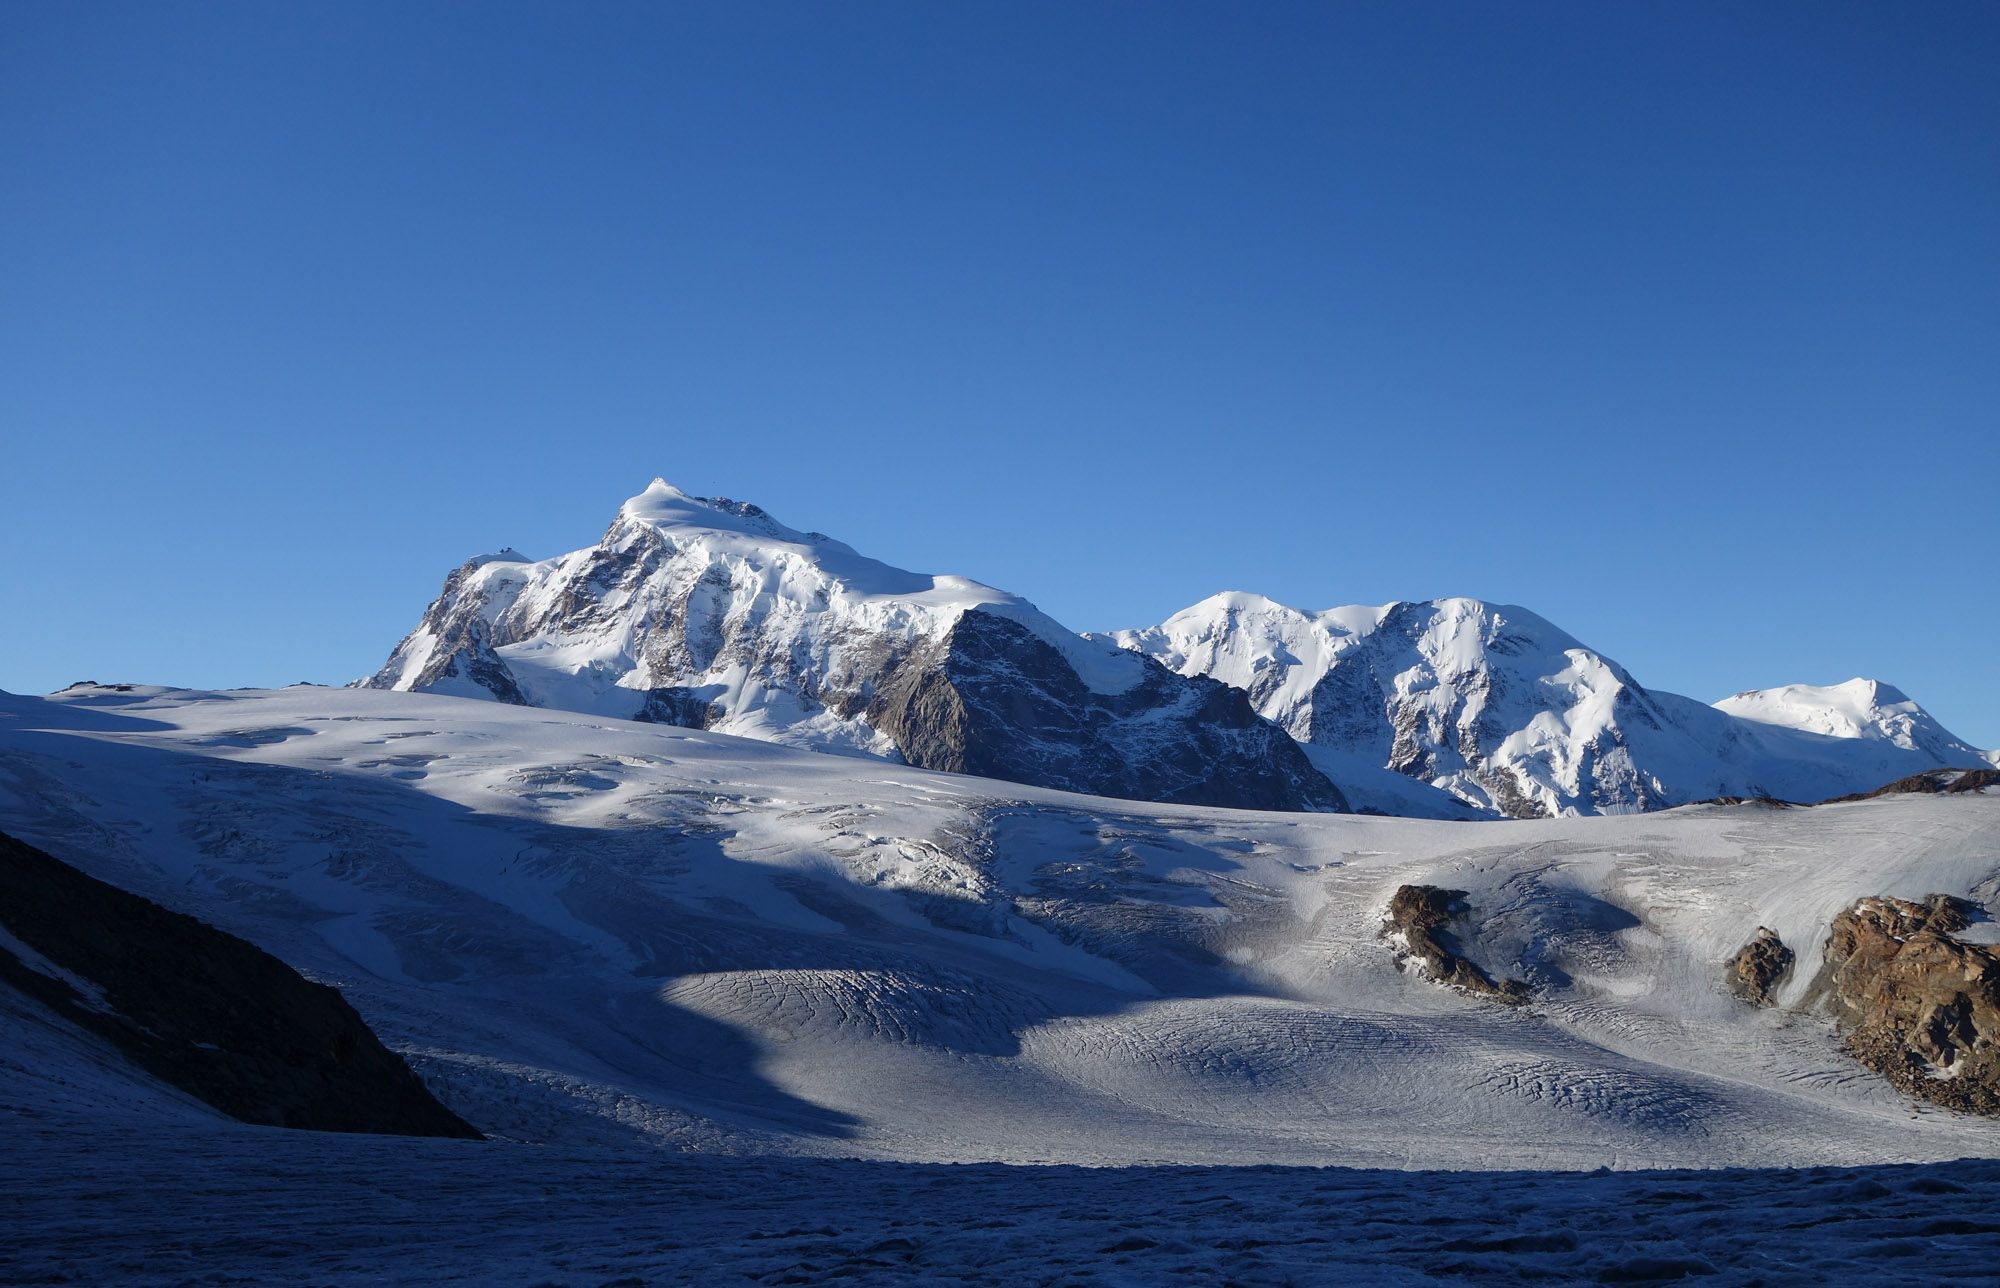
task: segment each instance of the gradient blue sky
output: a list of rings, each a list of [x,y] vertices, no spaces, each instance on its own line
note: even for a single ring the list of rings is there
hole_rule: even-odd
[[[1742,688],[1872,675],[1899,683],[1963,736],[2000,746],[2000,142],[2000,7],[1992,4],[637,5],[16,3],[0,13],[0,540],[6,549],[0,688],[38,692],[83,677],[214,686],[345,680],[377,666],[457,561],[507,543],[541,556],[587,544],[650,477],[746,499],[896,563],[1007,586],[1079,629],[1142,625],[1221,588],[1253,589],[1305,607],[1461,594],[1529,605],[1661,687],[1712,700]]]

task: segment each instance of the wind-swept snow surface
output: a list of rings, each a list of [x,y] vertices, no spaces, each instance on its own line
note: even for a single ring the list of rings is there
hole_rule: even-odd
[[[2000,1152],[2000,1123],[1916,1109],[1847,1057],[1818,1019],[1746,1007],[1726,994],[1721,966],[1762,924],[1800,951],[1780,1005],[1802,1000],[1832,915],[1860,895],[1954,893],[1989,902],[2000,879],[2000,797],[1900,797],[1800,811],[1753,806],[1494,825],[1133,805],[794,750],[697,731],[435,696],[303,688],[218,694],[90,689],[0,703],[0,830],[261,945],[343,992],[456,1112],[494,1136],[569,1146],[634,1140],[694,1149],[930,1160],[1271,1163],[1497,1168],[1861,1164]],[[1388,897],[1404,882],[1464,890],[1479,922],[1469,953],[1539,993],[1530,1007],[1502,1009],[1398,972],[1379,932]],[[42,1094],[0,1078],[10,1097]]]
[[[352,1282],[588,1285],[699,1284],[1284,1285],[1635,1283],[1884,1285],[1989,1283],[2000,1256],[2000,1164],[1986,1161],[1854,1169],[1615,1173],[1391,1173],[1340,1169],[948,1166],[766,1158],[733,1158],[299,1134],[228,1126],[208,1131],[42,1119],[0,1127],[0,1278],[11,1282],[320,1284]]]

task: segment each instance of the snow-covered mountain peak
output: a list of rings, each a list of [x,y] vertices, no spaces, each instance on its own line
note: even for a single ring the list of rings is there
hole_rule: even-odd
[[[1857,677],[1839,684],[1823,686],[1797,684],[1740,693],[1715,704],[1716,708],[1742,720],[1838,739],[1872,741],[1931,756],[1946,767],[1966,767],[1995,762],[1996,753],[1975,748],[1946,730],[1931,714],[1896,687],[1877,680]]]
[[[1822,686],[1795,684],[1738,693],[1714,705],[1748,720],[1805,729],[1835,737],[1875,736],[1868,731],[1882,732],[1886,720],[1917,707],[1901,690],[1880,681],[1857,677],[1838,684]]]
[[[1020,597],[963,577],[919,574],[871,559],[829,537],[788,527],[755,504],[690,495],[660,479],[626,502],[598,544],[538,563],[473,562],[453,572],[439,598],[368,686],[498,698],[508,702],[694,726],[825,750],[899,757],[914,764],[1107,794],[1273,808],[1339,808],[1342,797],[1279,730],[1258,719],[1245,699],[1216,684],[1183,678],[1112,642],[1073,633]]]
[[[1253,592],[1229,591],[1205,598],[1155,627],[1111,633],[1107,638],[1152,656],[1182,673],[1204,673],[1246,690],[1288,715],[1276,716],[1283,724],[1341,658],[1381,631],[1409,643],[1428,666],[1456,676],[1480,668],[1489,653],[1513,658],[1526,654],[1556,659],[1589,652],[1573,637],[1527,609],[1463,597],[1379,605],[1350,605],[1316,611],[1298,610]],[[1273,687],[1276,667],[1289,673],[1284,683]],[[1614,679],[1625,680],[1624,672],[1606,662]]]
[[[1111,637],[1186,675],[1208,675],[1247,691],[1259,710],[1309,746],[1316,763],[1332,766],[1332,755],[1430,783],[1478,809],[1509,814],[1619,812],[1729,795],[1821,799],[1928,768],[2000,762],[1956,738],[1893,686],[1859,679],[1828,687],[1797,686],[1739,695],[1714,706],[1643,688],[1624,668],[1535,613],[1517,606],[1460,597],[1302,612],[1253,593],[1229,592],[1200,601],[1156,626]]]

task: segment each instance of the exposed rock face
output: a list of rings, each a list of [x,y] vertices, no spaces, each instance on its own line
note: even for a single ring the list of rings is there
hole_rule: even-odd
[[[976,609],[965,612],[935,646],[904,659],[867,710],[868,722],[891,737],[902,756],[913,765],[1131,799],[1280,810],[1304,808],[1340,810],[1345,803],[1282,730],[1255,715],[1244,692],[1207,679],[1185,680],[1146,658],[1140,683],[1119,694],[1094,694],[1055,650],[1015,621]],[[1131,731],[1150,722],[1158,736],[1135,740]]]
[[[1845,803],[1900,794],[1952,794],[1981,792],[1990,789],[2000,789],[2000,770],[1982,768],[1935,770],[1899,779],[1869,792],[1840,796],[1820,803],[1826,804]]]
[[[1789,974],[1796,956],[1773,930],[1760,926],[1756,933],[1727,965],[1727,983],[1735,995],[1755,1005],[1768,1006],[1773,1004],[1773,990]]]
[[[1991,946],[1964,942],[1955,935],[1969,924],[1972,905],[1950,896],[1934,895],[1921,902],[1884,897],[1864,898],[1835,918],[1826,950],[1824,972],[1815,985],[1824,986],[1851,1053],[1905,1092],[1957,1110],[2000,1115],[2000,957]]]
[[[1392,897],[1383,934],[1399,945],[1399,966],[1405,957],[1415,960],[1426,974],[1442,983],[1510,1005],[1520,1005],[1531,999],[1531,989],[1519,980],[1497,979],[1463,955],[1450,929],[1452,924],[1467,918],[1466,892],[1427,885],[1401,885]]]
[[[482,558],[468,561],[449,574],[439,597],[428,609],[418,630],[436,643],[416,669],[410,687],[430,689],[464,686],[480,690],[497,700],[525,706],[529,703],[493,646],[493,625],[482,612],[482,597],[467,592],[480,570],[496,559]]]
[[[598,545],[538,563],[509,552],[468,562],[450,575],[440,596],[367,687],[437,692],[698,727],[822,750],[896,757],[920,767],[1133,799],[1281,810],[1343,810],[1345,798],[1280,729],[1261,718],[1242,695],[1208,678],[1185,678],[1141,655],[1070,632],[1019,597],[962,578],[925,576],[880,564],[821,534],[791,530],[757,507],[725,499],[690,497],[658,481],[625,505]]]
[[[95,879],[24,843],[0,834],[0,982],[32,997],[76,1025],[107,1039],[138,1067],[241,1121],[292,1128],[478,1139],[481,1134],[438,1103],[400,1057],[385,1047],[335,989],[308,982],[280,961],[242,940]]]

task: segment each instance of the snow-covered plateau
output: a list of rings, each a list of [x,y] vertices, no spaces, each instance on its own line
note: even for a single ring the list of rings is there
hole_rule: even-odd
[[[1901,796],[1805,809],[1713,804],[1639,815],[1491,823],[1252,811],[1112,801],[669,726],[463,698],[315,687],[215,693],[86,685],[46,698],[0,698],[0,828],[107,880],[244,937],[342,993],[486,1143],[361,1141],[237,1125],[129,1069],[19,996],[0,1011],[0,1099],[9,1191],[0,1266],[82,1277],[186,1278],[211,1268],[271,1281],[405,1272],[435,1218],[486,1276],[589,1283],[710,1268],[805,1282],[830,1269],[1020,1280],[1414,1281],[1443,1274],[1538,1277],[1736,1264],[1765,1275],[1924,1276],[1996,1252],[1994,1166],[1893,1167],[2000,1154],[2000,1123],[1910,1101],[1849,1056],[1809,996],[1831,919],[1859,898],[1950,893],[1987,906],[2000,890],[2000,795]],[[1392,893],[1414,882],[1466,892],[1466,952],[1534,993],[1527,1006],[1505,1007],[1402,970],[1382,923]],[[1724,965],[1763,926],[1799,953],[1769,1009],[1730,996]],[[267,1185],[294,1187],[271,1217],[279,1250],[204,1229]],[[396,1228],[338,1248],[315,1243],[338,1212]],[[629,1193],[651,1194],[685,1220],[588,1210]],[[1703,1178],[1552,1176],[1598,1169],[1745,1169]],[[557,1224],[540,1243],[518,1232],[534,1186]],[[167,1185],[180,1205],[171,1233],[145,1207]],[[489,1243],[473,1229],[483,1218],[516,1231]],[[1777,1222],[1834,1224],[1810,1238]],[[1751,1211],[1776,1232],[1750,1241]]]

